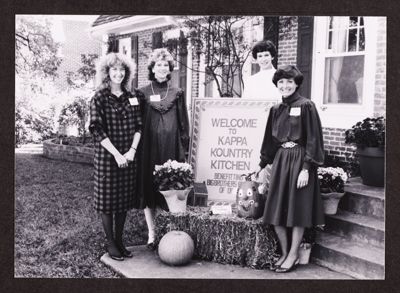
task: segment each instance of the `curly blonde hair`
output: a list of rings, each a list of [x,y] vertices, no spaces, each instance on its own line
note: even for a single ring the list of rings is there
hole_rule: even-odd
[[[165,48],[160,48],[153,50],[149,57],[148,64],[148,78],[153,81],[156,80],[153,71],[152,71],[154,67],[156,62],[160,60],[168,62],[170,71],[171,73],[174,69],[174,60],[172,56],[169,51]],[[172,75],[168,74],[166,79],[170,80],[171,76]]]
[[[119,65],[123,66],[125,70],[125,76],[121,84],[121,87],[129,92],[131,89],[131,82],[135,74],[136,70],[136,66],[126,55],[119,53],[109,53],[108,55],[102,56],[96,65],[96,89],[110,88],[110,84],[109,69],[114,66]]]

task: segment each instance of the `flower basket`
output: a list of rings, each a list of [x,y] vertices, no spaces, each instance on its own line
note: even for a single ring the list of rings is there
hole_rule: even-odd
[[[179,213],[186,212],[187,200],[188,195],[191,190],[191,188],[186,188],[188,189],[180,190],[169,190],[161,191],[159,192],[163,195],[166,200],[169,210],[172,213]]]
[[[299,257],[299,264],[303,265],[308,264],[310,259],[311,249],[312,245],[308,243],[301,243],[298,251]]]
[[[318,170],[318,177],[320,181],[320,186],[321,194],[323,201],[324,213],[328,215],[332,215],[337,213],[337,208],[340,200],[344,194],[344,185],[348,178],[347,174],[342,168],[338,167],[319,167]]]
[[[165,198],[170,212],[173,213],[185,212],[186,210],[187,199],[188,195],[192,188],[194,179],[193,172],[191,165],[186,163],[182,163],[175,161],[169,160],[162,165],[156,165],[153,173],[154,177],[154,182],[157,188],[160,192]]]
[[[337,213],[337,210],[340,199],[343,197],[345,193],[333,192],[329,193],[321,193],[322,199],[323,199],[323,203],[324,213],[328,215],[333,215]]]

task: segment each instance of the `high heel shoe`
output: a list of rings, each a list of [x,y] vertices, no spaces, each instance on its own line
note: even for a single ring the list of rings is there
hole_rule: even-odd
[[[274,271],[278,268],[280,267],[280,265],[270,264],[270,266],[268,268],[269,270]]]
[[[287,268],[284,268],[280,266],[277,268],[276,268],[275,272],[280,273],[286,273],[292,271],[296,268],[299,263],[299,259],[296,259],[294,263],[293,263],[291,267]]]
[[[156,251],[157,245],[153,242],[149,243],[147,243],[146,247],[150,250],[154,251],[155,249]]]

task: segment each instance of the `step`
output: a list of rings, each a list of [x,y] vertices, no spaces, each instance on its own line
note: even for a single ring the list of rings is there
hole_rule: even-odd
[[[325,231],[334,234],[359,242],[366,243],[380,247],[384,249],[385,229],[385,224],[383,220],[368,216],[361,215],[352,213],[346,211],[338,210],[337,215],[326,215],[326,222]]]
[[[107,253],[102,256],[100,260],[120,275],[127,278],[152,279],[226,279],[238,280],[239,279],[261,279],[259,280],[273,279],[300,279],[313,280],[318,279],[329,280],[354,280],[350,276],[336,272],[314,264],[300,265],[294,270],[285,274],[273,272],[267,269],[254,269],[237,265],[222,264],[196,259],[192,259],[187,265],[181,266],[170,266],[163,263],[160,259],[155,251],[151,251],[144,245],[128,247],[128,249],[133,252],[134,257],[121,261],[112,260]]]
[[[316,243],[312,249],[311,260],[314,263],[353,277],[359,279],[384,279],[385,274],[384,269],[385,254],[384,249],[372,246],[372,245],[351,241],[342,237],[324,232],[318,232],[316,239]]]
[[[384,188],[367,186],[363,184],[360,177],[356,177],[350,179],[348,183],[345,186],[345,190],[346,194],[344,196],[340,201],[339,206],[340,209],[345,210],[359,214],[380,218],[384,218],[385,202],[385,193]]]

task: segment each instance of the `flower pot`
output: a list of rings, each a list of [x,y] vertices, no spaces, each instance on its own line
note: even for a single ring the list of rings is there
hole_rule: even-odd
[[[311,244],[306,243],[302,243],[299,248],[298,252],[299,256],[299,264],[304,265],[309,263],[310,256],[311,252]]]
[[[189,193],[191,189],[192,188],[186,188],[188,189],[180,190],[172,190],[160,191],[161,195],[162,193],[164,197],[165,198],[170,212],[173,213],[179,213],[184,212],[186,211],[187,199]]]
[[[322,199],[323,199],[323,203],[324,213],[328,215],[333,215],[337,213],[337,210],[340,199],[343,197],[344,193],[334,192],[330,192],[332,193],[321,193]]]
[[[380,187],[384,187],[384,165],[385,167],[384,156],[385,158],[384,148],[378,147],[357,147],[357,155],[359,159],[361,176],[363,184],[371,186]]]

